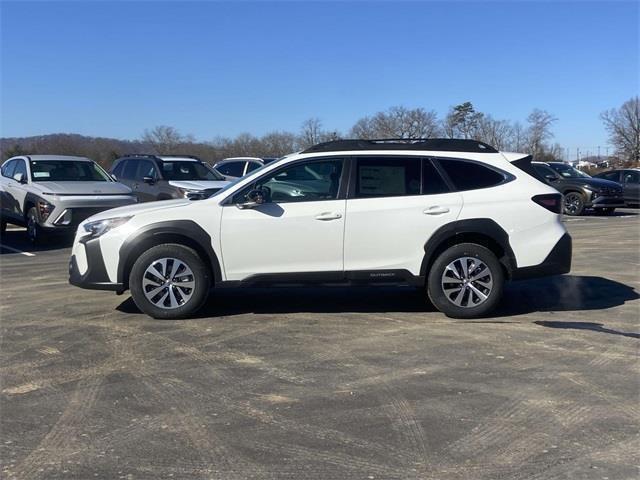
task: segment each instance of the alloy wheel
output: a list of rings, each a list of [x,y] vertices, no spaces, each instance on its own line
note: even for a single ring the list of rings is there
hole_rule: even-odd
[[[454,260],[446,266],[441,278],[441,283],[442,289],[447,299],[456,306],[466,308],[472,308],[482,304],[488,299],[491,294],[493,286],[493,276],[491,271],[487,265],[476,257],[462,257]]]
[[[143,275],[142,284],[142,289],[147,300],[158,308],[167,309],[174,309],[184,305],[190,300],[193,294],[195,286],[195,278],[193,272],[189,266],[181,260],[174,258],[162,258],[154,261],[147,267]]]

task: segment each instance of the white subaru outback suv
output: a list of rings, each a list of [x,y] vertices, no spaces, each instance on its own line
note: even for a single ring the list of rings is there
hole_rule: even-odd
[[[123,291],[129,288],[137,307],[154,318],[179,318],[191,315],[204,305],[212,288],[266,285],[410,284],[425,289],[432,303],[449,317],[468,318],[486,315],[499,303],[506,280],[568,273],[571,261],[571,240],[561,220],[562,197],[556,190],[536,179],[529,155],[499,152],[487,144],[470,140],[431,139],[425,140],[342,140],[323,143],[264,166],[204,200],[170,200],[114,209],[96,215],[79,224],[70,261],[70,283],[84,288]]]

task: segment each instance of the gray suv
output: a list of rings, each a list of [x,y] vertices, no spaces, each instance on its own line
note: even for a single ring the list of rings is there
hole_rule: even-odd
[[[111,169],[111,174],[119,181],[130,187],[140,202],[185,198],[198,199],[207,197],[217,192],[230,183],[221,175],[196,157],[186,156],[127,155],[116,160]]]
[[[63,232],[74,232],[78,224],[90,216],[107,209],[136,203],[136,199],[130,188],[116,181],[94,161],[83,157],[46,155],[16,156],[5,161],[0,169],[0,187],[1,225],[3,234],[8,223],[26,226],[28,236],[32,243],[39,243],[45,233]]]

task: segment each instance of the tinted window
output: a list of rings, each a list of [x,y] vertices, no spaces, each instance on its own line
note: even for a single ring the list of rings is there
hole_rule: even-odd
[[[601,179],[602,178],[613,181],[619,181],[619,172],[610,172],[600,175]]]
[[[185,181],[194,180],[217,181],[223,178],[209,167],[202,163],[197,161],[161,161],[162,176],[166,180]]]
[[[419,195],[421,183],[421,159],[405,157],[362,157],[357,159],[356,166],[356,187],[355,198],[363,198],[394,196]]]
[[[429,159],[425,159],[423,162],[423,181],[422,194],[437,194],[449,192],[449,188],[440,174]]]
[[[17,160],[15,166],[15,168],[12,174],[12,177],[15,177],[16,175],[21,173],[23,176],[25,182],[28,178],[27,177],[27,173],[26,164],[24,160]]]
[[[3,165],[2,168],[1,172],[2,176],[9,177],[7,178],[12,178],[13,173],[17,160],[11,160]]]
[[[120,161],[112,170],[112,174],[118,178],[119,178],[122,176],[122,172],[124,167],[124,163],[126,162]]]
[[[245,163],[244,161],[239,161],[237,162],[228,162],[216,167],[217,170],[224,175],[232,176],[237,177],[242,177],[244,169]]]
[[[248,173],[253,171],[261,167],[262,165],[256,162],[248,162],[246,173],[248,174]]]
[[[32,180],[37,182],[56,181],[110,181],[111,179],[103,169],[93,162],[89,161],[53,160],[33,160],[30,162]]]
[[[499,184],[505,180],[503,175],[493,170],[476,163],[458,160],[442,159],[438,159],[439,162],[453,183],[457,190],[471,190],[491,187]]]
[[[271,202],[280,203],[331,200],[337,198],[343,165],[343,159],[302,163],[283,168],[262,178],[255,184],[234,196],[233,203],[240,203],[246,200],[246,195],[252,188],[264,188],[268,190]]]
[[[137,165],[137,161],[133,160],[126,160],[125,163],[124,161],[125,165],[123,168],[122,177],[124,179],[130,180],[134,180],[136,175]]]
[[[137,163],[139,163],[138,174],[137,172],[136,180],[142,181],[144,177],[148,177],[157,178],[157,170],[154,162],[147,160],[142,160]]]
[[[640,172],[627,172],[624,174],[623,181],[625,183],[640,183]]]
[[[540,179],[546,179],[546,176],[552,176],[553,178],[557,178],[557,177],[553,169],[543,165],[534,165],[534,168]]]

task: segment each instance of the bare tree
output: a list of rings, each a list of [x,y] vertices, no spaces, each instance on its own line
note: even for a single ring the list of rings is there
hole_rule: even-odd
[[[294,152],[296,149],[296,136],[289,132],[272,132],[267,134],[266,134],[260,139],[262,148],[262,156],[269,157],[279,157]]]
[[[186,143],[194,143],[194,138],[190,135],[182,135],[175,127],[161,125],[145,131],[142,137],[142,141],[149,144],[154,151],[154,153],[161,154],[171,154],[176,153],[180,146]]]
[[[371,139],[372,138],[403,138],[407,139],[428,138],[435,136],[438,132],[437,114],[433,111],[427,111],[421,108],[410,109],[400,106],[394,106],[383,112],[379,112],[371,117],[365,117],[357,121],[351,131],[351,135],[355,138]]]
[[[632,162],[636,163],[640,162],[640,100],[637,95],[628,100],[618,109],[613,109],[603,112],[600,117],[609,133],[609,141],[615,148],[618,155]]]
[[[305,120],[302,124],[301,129],[299,137],[299,143],[301,148],[306,148],[321,142],[323,134],[322,127],[322,123],[319,118],[316,117]]]
[[[500,150],[505,150],[509,145],[513,135],[513,127],[508,121],[502,120],[497,120],[488,115],[481,115],[478,121],[472,138],[485,142]]]
[[[557,119],[547,111],[538,109],[534,109],[527,118],[528,126],[527,135],[528,133],[528,149],[535,160],[544,151],[545,143],[546,141],[554,136],[551,130],[551,126]]]

